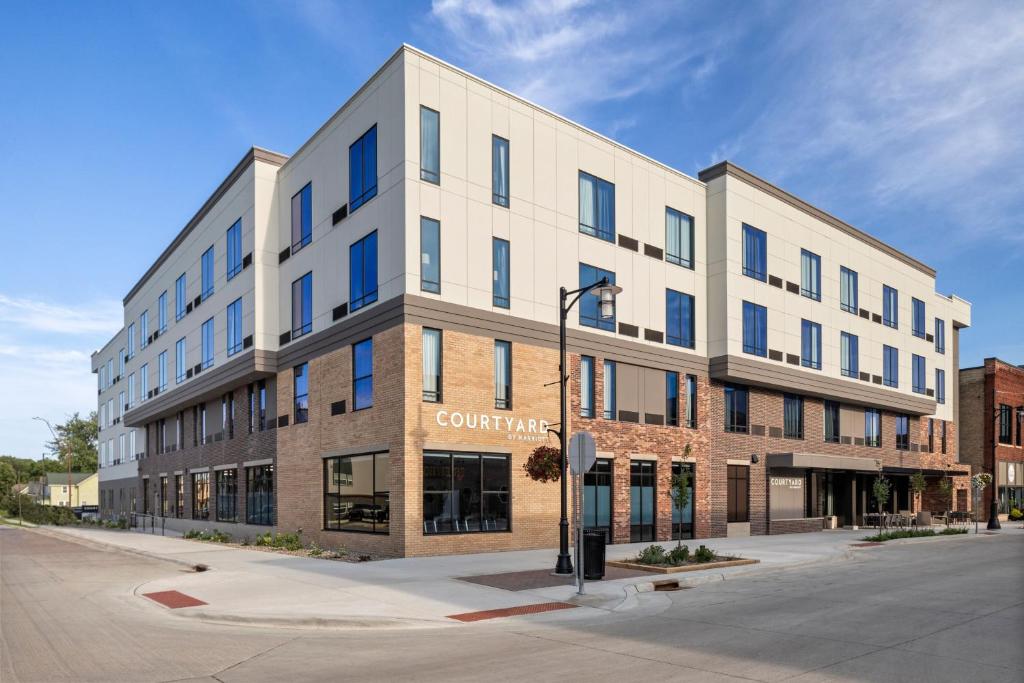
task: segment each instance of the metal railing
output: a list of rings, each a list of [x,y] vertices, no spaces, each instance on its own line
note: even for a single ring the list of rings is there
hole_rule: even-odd
[[[155,534],[158,527],[161,535],[165,535],[165,517],[144,513],[132,512],[130,515],[129,525],[131,529],[137,529],[145,534],[148,529],[150,533]]]

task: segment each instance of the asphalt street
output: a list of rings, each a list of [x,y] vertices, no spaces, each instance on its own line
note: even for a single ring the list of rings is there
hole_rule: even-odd
[[[185,571],[181,566],[0,525],[0,678],[4,683],[76,681],[270,681],[343,680],[502,681],[648,680],[947,681],[1020,681],[1024,672],[1024,530],[1010,529],[995,537],[946,539],[866,549],[849,561],[771,572],[707,584],[678,592],[642,594],[632,610],[572,610],[435,629],[376,629],[325,631],[216,625],[179,618],[133,593],[134,586]]]

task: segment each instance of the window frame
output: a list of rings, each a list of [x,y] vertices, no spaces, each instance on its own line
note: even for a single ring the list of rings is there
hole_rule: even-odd
[[[390,535],[391,453],[386,450],[382,450],[322,458],[323,483],[322,530],[330,532],[359,533],[378,535]],[[331,528],[329,520],[334,516],[328,513],[328,503],[336,500],[339,508],[343,505],[342,497],[356,497],[352,494],[346,496],[339,491],[344,484],[337,484],[338,493],[331,493],[332,484],[328,482],[332,463],[336,463],[340,466],[341,462],[370,457],[371,488],[369,496],[361,496],[370,499],[371,512],[370,528],[345,528],[340,525],[340,515],[337,520],[338,526]],[[377,457],[387,458],[387,490],[379,492],[376,477],[378,468]],[[373,509],[377,507],[378,498],[383,498],[386,504],[386,521],[378,521],[378,515]],[[378,525],[383,525],[379,530]]]
[[[510,208],[510,140],[492,133],[492,203],[505,208]],[[497,186],[498,180],[497,172],[501,163],[496,152],[504,142],[505,153],[504,158],[503,171],[505,182],[506,195],[501,195]]]
[[[881,411],[874,408],[867,408],[864,410],[865,420],[864,442],[866,447],[875,447],[880,448],[882,445],[882,428]],[[875,435],[868,431],[873,427],[875,428]]]
[[[378,231],[375,229],[349,245],[349,311],[352,313],[378,301],[379,287],[379,248]],[[369,279],[367,265],[372,262],[373,266],[372,271],[372,289],[368,289]],[[372,246],[372,259],[367,255]],[[359,296],[354,296],[357,289],[357,281]],[[355,266],[358,260],[358,268]]]
[[[215,258],[214,245],[212,245],[201,255],[201,291],[200,298],[201,302],[205,301],[215,293]]]
[[[242,254],[241,217],[226,230],[226,278],[229,282],[234,277],[242,271]]]
[[[859,378],[859,336],[845,331],[841,331],[840,346],[840,359],[841,375],[847,377],[855,379]],[[844,346],[847,353],[848,354],[844,354]]]
[[[245,467],[246,524],[261,526],[274,526],[276,516],[276,494],[274,464],[256,465]],[[269,480],[269,489],[253,491],[256,485],[264,485]],[[259,514],[253,514],[254,507],[259,509]]]
[[[290,340],[296,339],[312,332],[313,308],[313,286],[312,282],[313,272],[309,271],[291,283],[291,310]],[[296,314],[296,298],[299,299],[298,320]],[[308,309],[308,320],[306,315]]]
[[[422,395],[422,401],[432,403],[443,403],[443,341],[444,337],[442,329],[423,327],[421,333],[422,377],[423,382]],[[429,390],[427,386],[428,372],[426,354],[425,350],[426,346],[425,341],[428,334],[436,334],[437,344],[437,358],[436,363],[437,371],[434,377],[435,390]]]
[[[420,215],[420,290],[436,294],[441,294],[441,251],[440,220]],[[424,246],[425,242],[424,236],[427,230],[435,230],[436,236],[434,243],[436,247],[436,254],[429,254]],[[425,258],[433,257],[436,261],[436,266],[437,278],[436,282],[427,278],[425,265]]]
[[[210,520],[210,473],[208,470],[203,472],[190,472],[192,489],[192,520]],[[197,514],[201,511],[200,501],[201,499],[205,501],[205,509],[203,515]],[[203,486],[196,486],[201,480]],[[203,491],[204,495],[200,496],[198,491]]]
[[[240,297],[229,304],[226,310],[226,348],[227,356],[230,357],[237,353],[241,352],[243,348],[243,321],[242,298]]]
[[[617,399],[616,395],[617,387],[617,366],[616,361],[608,359],[604,359],[603,364],[602,392],[603,396],[602,415],[603,419],[612,420],[617,420]]]
[[[894,419],[895,447],[898,450],[910,450],[910,419],[908,415],[904,414],[897,414]]]
[[[214,318],[211,317],[201,325],[201,369],[206,369],[213,366],[215,361],[215,339]]]
[[[767,307],[744,300],[742,304],[742,352],[759,357],[767,357],[768,346],[767,341]],[[748,316],[753,323],[753,329],[748,331]]]
[[[592,419],[595,418],[596,409],[595,388],[595,357],[587,355],[580,355],[579,385],[580,391],[580,417]]]
[[[912,335],[922,339],[926,338],[926,307],[925,302],[913,296],[911,300],[912,306]]]
[[[293,424],[306,424],[309,420],[309,365],[307,361],[293,367],[293,398],[292,402],[293,410]]]
[[[827,399],[823,401],[823,438],[825,443],[841,443],[841,406],[840,402]]]
[[[238,479],[237,468],[214,469],[214,487],[215,507],[214,516],[216,522],[238,523]],[[229,489],[231,493],[222,493],[222,488]],[[226,504],[222,511],[222,503]],[[221,511],[226,512],[223,517]]]
[[[695,229],[695,219],[687,213],[666,206],[665,223],[665,261],[692,270],[694,269]],[[677,231],[676,240],[681,252],[685,243],[690,256],[686,258],[681,254],[673,254],[668,246],[672,243],[670,236],[673,230]],[[676,225],[672,226],[670,222],[671,217],[676,219]],[[687,234],[684,236],[684,229]]]
[[[695,349],[695,296],[669,288],[666,288],[666,331],[665,335],[666,343],[684,348]],[[672,323],[674,318],[673,311],[679,324],[679,329],[674,331]]]
[[[482,528],[461,530],[435,531],[428,531],[428,523],[426,516],[427,505],[421,500],[424,516],[423,521],[423,536],[457,535],[487,533],[511,533],[513,529],[513,516],[511,458],[507,453],[469,452],[455,450],[445,451],[424,450],[423,455],[423,468],[422,495],[450,494],[450,499],[454,499],[454,483],[455,459],[476,457],[479,463],[480,481],[479,489],[480,497],[477,505],[478,517],[483,518],[483,501],[485,495],[503,494],[507,497],[506,508],[506,524],[504,529],[490,529]],[[447,469],[449,484],[447,491],[428,489],[426,479],[426,461],[427,457],[434,458],[448,457]],[[504,461],[506,481],[505,487],[496,491],[484,488],[484,458]]]
[[[436,110],[421,104],[419,121],[420,131],[420,180],[436,185],[440,185],[440,112]],[[425,115],[429,116],[430,114],[434,115],[436,123],[435,131],[436,139],[434,140],[436,151],[436,169],[429,169],[425,167],[426,146],[427,140],[425,134],[424,121]]]
[[[679,373],[674,371],[666,371],[665,375],[666,397],[665,425],[671,427],[676,427],[680,426],[680,415],[679,404],[680,396]]]
[[[578,186],[578,224],[579,232],[614,244],[616,236],[616,224],[615,217],[616,207],[615,184],[611,182],[582,170],[578,170],[579,177]],[[582,189],[584,181],[592,184],[593,205],[591,208],[594,220],[598,225],[591,226],[583,223],[583,203],[584,199]],[[610,226],[600,226],[601,220],[599,195],[603,185],[610,189],[611,194],[610,217]]]
[[[899,293],[897,289],[887,285],[883,285],[883,309],[882,324],[894,329],[898,329],[898,323]]]
[[[858,271],[853,270],[845,266],[840,266],[840,306],[841,310],[857,315],[859,310],[859,276]],[[843,300],[847,293],[844,284],[844,277],[852,282],[852,303]]]
[[[510,241],[492,236],[492,306],[505,309],[510,309],[510,276],[511,266]],[[499,269],[502,255],[504,255],[504,270],[503,274]],[[499,292],[503,288],[506,294],[502,296]]]
[[[999,414],[999,430],[997,436],[998,444],[1005,445],[1012,445],[1013,441],[1013,429],[1012,414],[1013,416],[1012,406],[1000,403],[998,408]]]
[[[611,319],[604,319],[600,317],[599,298],[592,290],[579,297],[579,326],[588,327],[612,332],[616,332],[617,310]],[[579,262],[579,287],[585,287],[599,281],[604,277],[609,278],[609,284],[614,285],[616,280],[616,273],[583,262]],[[585,274],[593,271],[593,279],[585,278]],[[594,306],[594,317],[589,316],[588,311]]]
[[[783,438],[804,440],[805,428],[805,404],[804,397],[800,395],[786,393],[784,396],[784,413]],[[791,426],[789,416],[789,406],[795,405],[797,412],[796,418],[797,424]]]
[[[176,305],[175,318],[176,322],[181,320],[187,313],[187,282],[186,273],[182,273],[175,281],[176,295]]]
[[[883,385],[895,388],[899,388],[899,350],[895,347],[887,345],[883,345]]]
[[[745,434],[749,432],[750,421],[749,416],[749,388],[745,386],[732,384],[726,384],[723,388],[724,404],[725,432]],[[738,418],[741,414],[743,418],[742,423]],[[742,410],[739,409],[742,400]]]
[[[353,213],[377,195],[378,185],[377,123],[375,123],[354,141],[349,147],[349,214]],[[372,185],[368,185],[369,170],[366,152],[369,143],[372,139],[372,173],[373,177]],[[354,161],[357,161],[359,173],[357,178],[353,171]]]
[[[513,404],[512,383],[513,379],[512,358],[512,345],[511,341],[495,339],[493,356],[494,378],[494,403],[495,409],[504,410],[512,410]],[[498,348],[505,348],[507,361],[505,369],[505,376],[502,380],[503,386],[499,385]],[[499,390],[504,387],[504,392]]]
[[[927,390],[927,369],[926,360],[924,356],[917,354],[912,354],[912,392],[920,394],[926,394]]]
[[[767,235],[765,231],[743,222],[742,227],[742,255],[741,260],[742,274],[753,279],[763,282],[767,282]],[[759,247],[757,253],[751,254],[748,250],[749,243]],[[756,259],[757,263],[750,263]]]
[[[801,249],[801,276],[800,295],[815,301],[821,301],[821,256],[806,249]],[[812,263],[814,267],[814,273],[809,275],[805,270],[805,266]],[[810,279],[812,274],[815,282],[806,282]],[[809,289],[804,285],[811,284],[814,289]]]
[[[941,354],[945,354],[945,320],[937,317],[934,320],[934,339],[935,351]]]
[[[352,344],[352,398],[353,412],[373,408],[374,368],[374,349],[373,338],[370,337]],[[365,368],[360,369],[359,354],[361,348],[368,346],[369,350],[369,368],[367,373]],[[360,386],[369,383],[369,402],[364,404],[359,401],[359,392]]]
[[[685,379],[686,383],[686,418],[685,427],[695,430],[698,426],[698,407],[697,403],[698,395],[697,375],[687,374]]]
[[[805,319],[801,319],[801,366],[812,369],[818,370],[822,370],[822,329],[821,324]],[[806,355],[809,350],[811,352],[811,356]]]
[[[157,304],[158,322],[158,331],[161,335],[166,331],[167,325],[167,291],[165,290],[159,295]]]
[[[176,385],[185,381],[187,368],[186,354],[187,350],[186,337],[181,337],[175,344],[176,356],[175,354],[176,372]]]
[[[290,202],[291,217],[290,232],[290,250],[293,255],[311,243],[313,223],[312,210],[312,182],[308,182],[299,191],[292,195]]]

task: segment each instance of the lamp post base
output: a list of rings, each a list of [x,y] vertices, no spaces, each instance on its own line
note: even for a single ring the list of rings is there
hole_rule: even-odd
[[[571,558],[569,554],[559,554],[556,564],[555,572],[554,573],[558,575],[570,575],[574,573]]]
[[[994,497],[990,505],[989,520],[988,519],[987,529],[992,530],[997,530],[1002,528],[998,518],[998,513],[997,502]]]

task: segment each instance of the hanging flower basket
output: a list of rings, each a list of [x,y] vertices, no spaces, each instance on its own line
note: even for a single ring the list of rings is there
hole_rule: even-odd
[[[543,483],[550,481],[559,481],[561,473],[561,453],[559,449],[549,446],[539,446],[532,453],[523,467],[531,479]]]

